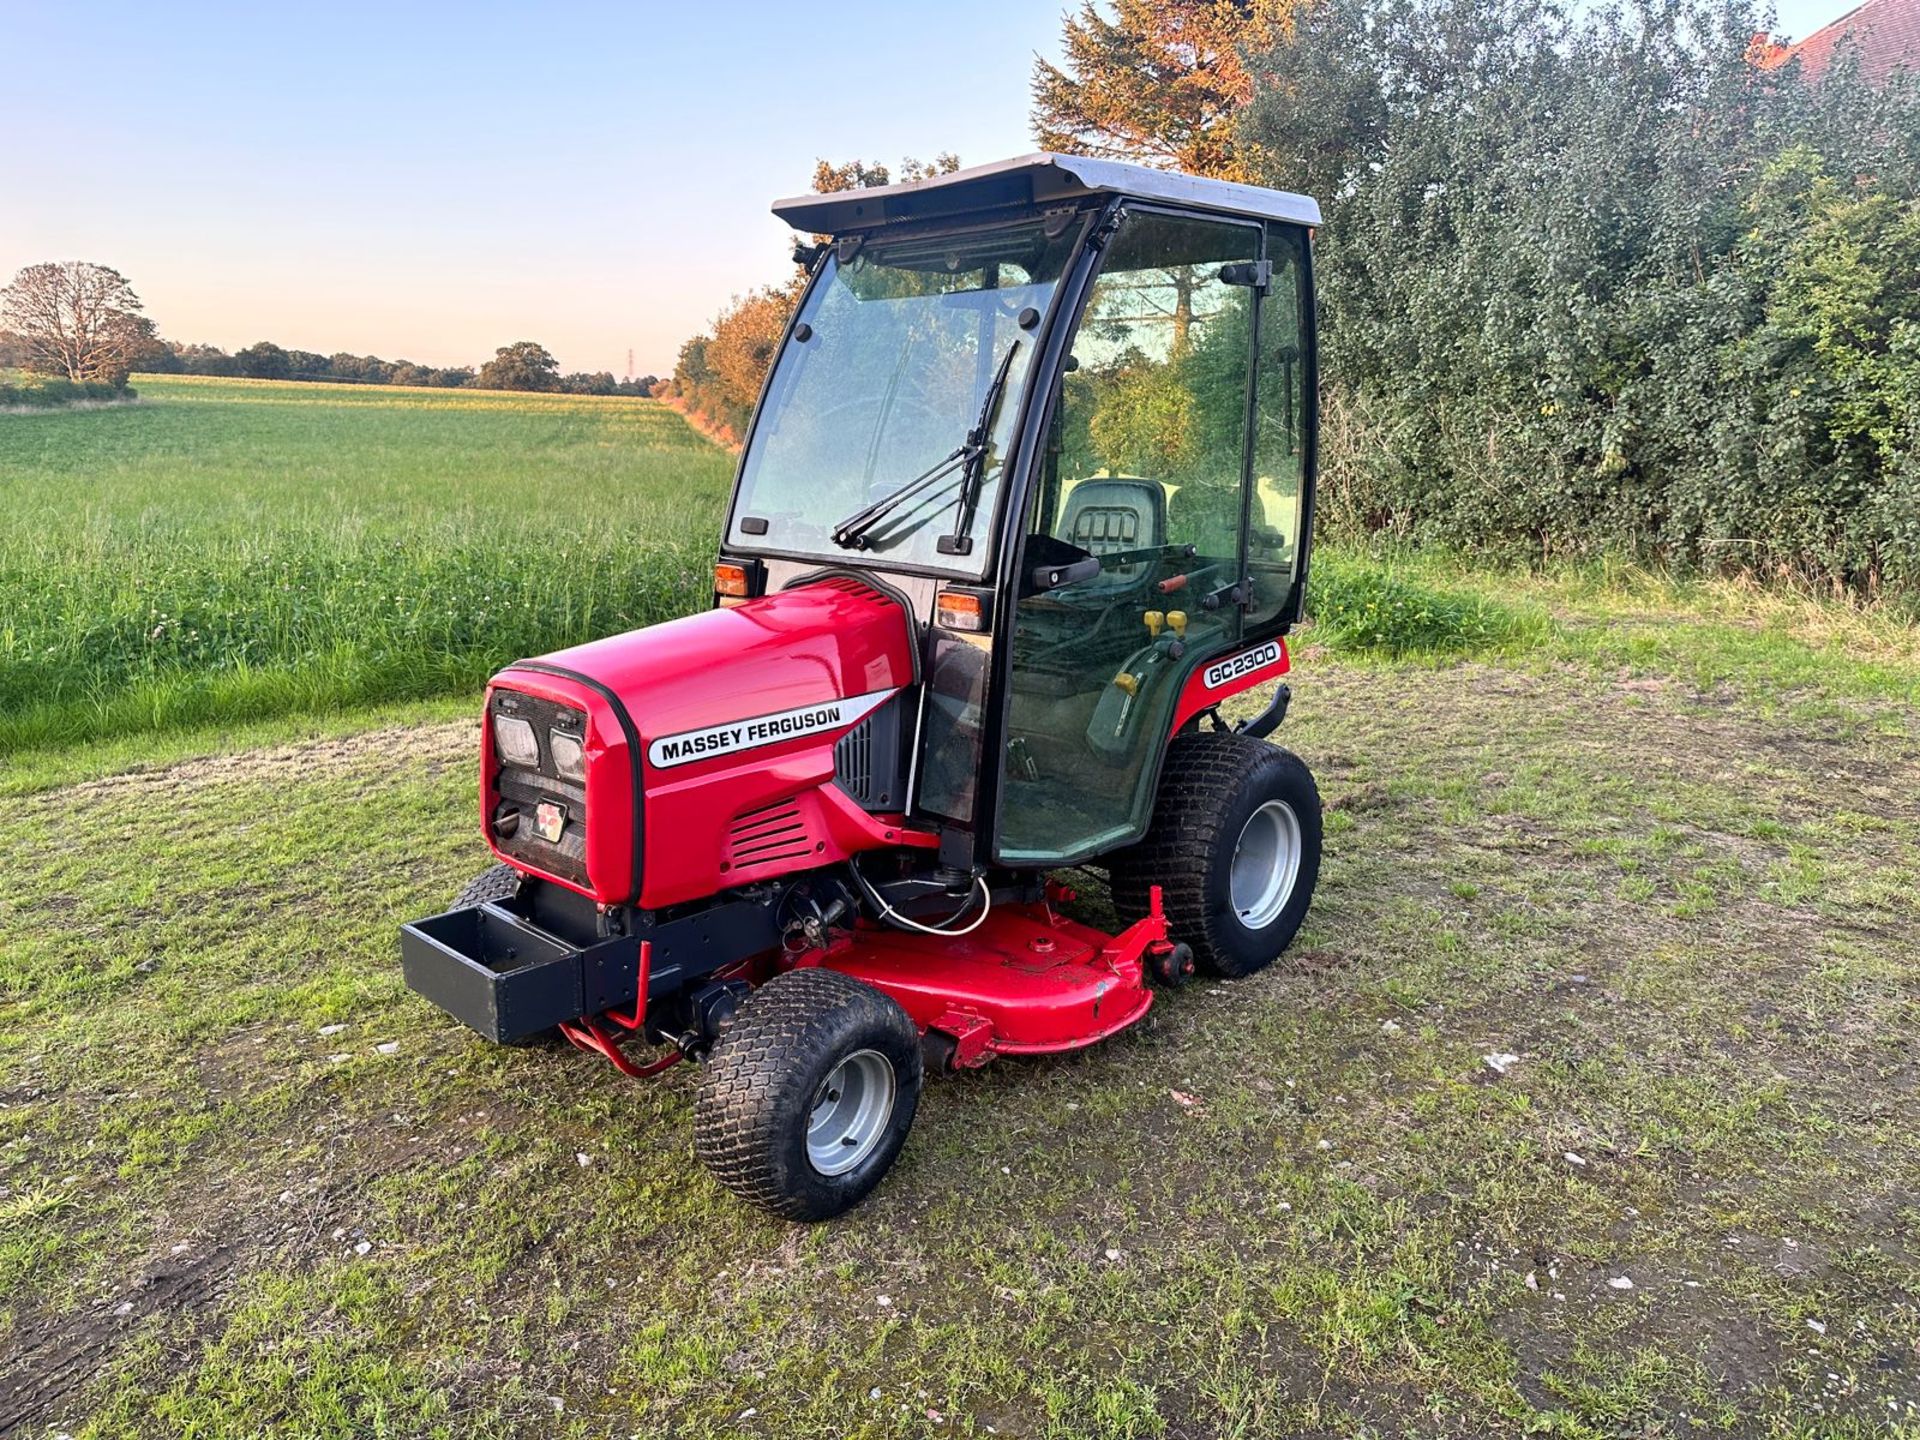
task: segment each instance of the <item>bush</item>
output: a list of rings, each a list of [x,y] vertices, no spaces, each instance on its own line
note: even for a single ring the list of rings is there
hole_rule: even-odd
[[[0,408],[53,408],[79,402],[103,402],[134,399],[138,393],[129,386],[97,381],[73,381],[60,377],[21,374],[12,376],[0,375]]]
[[[1309,640],[1334,650],[1395,658],[1410,655],[1453,655],[1507,648],[1542,638],[1546,621],[1478,596],[1443,591],[1399,577],[1380,564],[1322,553],[1314,559],[1309,578],[1308,615],[1312,623]]]
[[[1623,7],[1560,7],[1547,0],[1328,0],[1303,12],[1294,36],[1254,66],[1256,93],[1241,126],[1270,183],[1318,193],[1328,214],[1317,240],[1327,417],[1320,522],[1331,535],[1397,537],[1526,558],[1625,552],[1675,567],[1815,578],[1861,590],[1920,583],[1920,432],[1913,403],[1920,377],[1920,87],[1898,81],[1876,91],[1838,62],[1818,86],[1751,62],[1756,16],[1740,0],[1646,0]]]
[[[711,334],[697,335],[683,344],[673,378],[673,393],[689,411],[726,439],[744,438],[760,388],[793,306],[798,302],[801,279],[784,286],[769,286],[733,300],[715,319]]]

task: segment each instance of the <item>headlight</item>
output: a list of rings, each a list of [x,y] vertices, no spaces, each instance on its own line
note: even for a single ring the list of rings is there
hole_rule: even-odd
[[[578,783],[584,784],[586,773],[583,743],[580,737],[556,729],[549,733],[549,747],[556,773],[562,778]]]
[[[538,740],[530,721],[497,713],[492,720],[494,745],[501,759],[507,764],[522,768],[537,769],[539,760]]]

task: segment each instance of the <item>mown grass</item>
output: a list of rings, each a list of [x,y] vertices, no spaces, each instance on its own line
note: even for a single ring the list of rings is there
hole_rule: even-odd
[[[142,404],[84,413],[0,416],[0,753],[207,723],[322,711],[473,689],[498,665],[521,655],[667,618],[701,601],[731,461],[654,401],[141,377]]]
[[[1162,999],[1152,1024],[1078,1057],[996,1066],[932,1086],[901,1167],[869,1204],[829,1227],[784,1226],[736,1205],[691,1163],[688,1074],[637,1085],[570,1051],[489,1048],[406,992],[394,959],[394,925],[438,905],[484,858],[473,829],[469,725],[395,729],[55,790],[34,805],[47,822],[0,833],[0,869],[29,878],[0,901],[0,1414],[79,1435],[1035,1436],[1058,1437],[1911,1435],[1920,1417],[1917,1029],[1920,1025],[1920,740],[1821,721],[1789,733],[1762,714],[1774,682],[1701,693],[1681,676],[1526,656],[1402,666],[1305,657],[1283,739],[1315,765],[1327,803],[1328,856],[1314,913],[1288,965],[1233,985],[1202,983]]]

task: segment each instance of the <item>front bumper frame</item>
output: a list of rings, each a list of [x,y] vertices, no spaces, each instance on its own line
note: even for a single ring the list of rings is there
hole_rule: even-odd
[[[635,1000],[639,971],[639,937],[619,935],[580,948],[533,924],[501,904],[487,903],[438,915],[401,926],[402,973],[409,987],[488,1039],[500,1043],[511,1043]]]

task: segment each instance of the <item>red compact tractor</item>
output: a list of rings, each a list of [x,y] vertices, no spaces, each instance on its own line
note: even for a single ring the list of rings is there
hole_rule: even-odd
[[[635,1076],[698,1059],[695,1148],[722,1185],[782,1216],[820,1220],[861,1200],[896,1160],[914,1116],[925,1071],[1085,1047],[1141,1020],[1160,988],[1194,973],[1241,977],[1273,961],[1303,922],[1320,865],[1321,806],[1307,766],[1264,740],[1286,713],[1284,683],[1258,718],[1227,724],[1221,702],[1284,675],[1307,574],[1317,436],[1310,198],[1108,162],[1042,154],[906,184],[778,202],[812,277],[773,363],[739,464],[708,612],[509,665],[488,686],[481,748],[479,819],[497,862],[440,915],[403,927],[402,958],[410,986],[497,1043],[556,1032]],[[1124,927],[1112,935],[1062,914],[1064,870],[1102,868]]]

